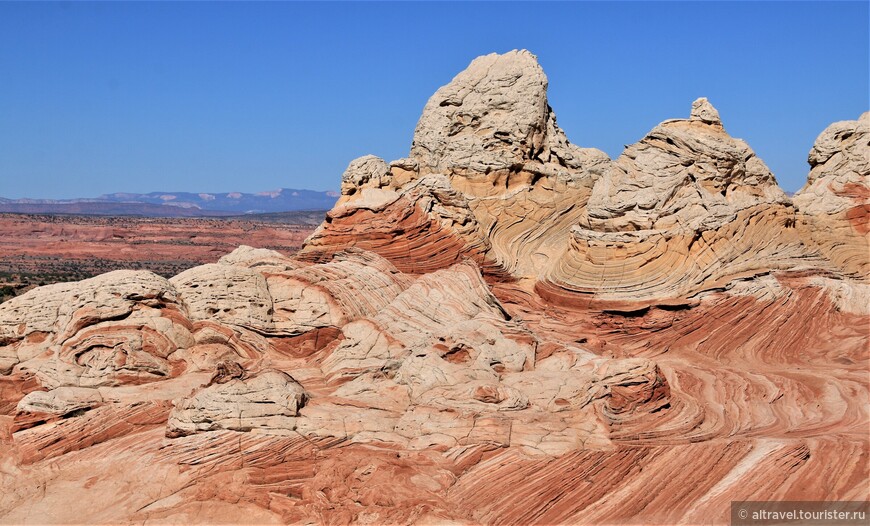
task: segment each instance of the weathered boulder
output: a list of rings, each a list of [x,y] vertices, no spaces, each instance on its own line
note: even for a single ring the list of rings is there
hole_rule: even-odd
[[[548,104],[546,95],[548,80],[534,55],[525,50],[515,50],[504,54],[492,54],[477,58],[448,84],[439,89],[428,101],[416,128],[410,156],[419,162],[421,173],[483,173],[520,167],[528,162],[551,163],[574,169],[578,169],[608,161],[607,156],[600,150],[579,148],[569,143],[556,124],[554,115]]]
[[[219,264],[239,266],[249,268],[261,273],[277,272],[281,272],[294,270],[305,265],[274,250],[258,248],[242,245],[228,254],[221,257],[218,261]]]
[[[185,271],[177,275],[170,280],[187,307],[190,320],[213,320],[228,324],[266,330],[272,327],[272,300],[264,277],[259,273],[251,269],[234,265],[218,264],[206,264]]]
[[[389,186],[392,178],[390,168],[384,160],[373,155],[366,155],[352,161],[342,175],[341,192],[343,196],[349,196],[354,194],[362,189],[367,187],[378,188]]]
[[[178,372],[168,359],[169,355],[192,344],[191,324],[171,282],[148,271],[115,271],[79,282],[36,289],[0,313],[0,318],[8,323],[18,323],[18,333],[3,349],[10,362],[17,360],[21,371],[35,373],[45,387],[114,385],[147,382],[168,378]],[[26,321],[21,318],[27,305],[38,300],[41,306],[33,310],[36,316]],[[15,350],[15,356],[9,356],[9,350]]]
[[[28,428],[62,418],[68,418],[99,406],[103,403],[103,398],[97,389],[74,387],[59,387],[50,391],[33,391],[24,396],[18,403],[13,423],[13,432]]]
[[[59,387],[50,391],[35,391],[28,394],[18,403],[17,409],[19,413],[48,413],[58,415],[65,415],[73,412],[91,408],[102,403],[102,397],[97,389],[73,387]]]
[[[223,429],[238,431],[267,430],[290,431],[294,429],[294,420],[307,398],[305,391],[288,373],[275,370],[263,370],[247,378],[228,375],[218,377],[216,382],[195,392],[189,397],[177,401],[167,423],[167,436],[176,437],[198,432],[211,431]]]

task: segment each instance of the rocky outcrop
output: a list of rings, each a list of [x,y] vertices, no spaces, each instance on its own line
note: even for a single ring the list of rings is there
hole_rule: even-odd
[[[738,212],[734,219],[713,230],[690,231],[653,229],[637,231],[607,232],[577,226],[572,229],[572,237],[564,254],[548,275],[537,284],[537,289],[552,300],[564,303],[593,301],[603,307],[632,311],[651,305],[692,305],[703,293],[725,287],[738,280],[765,275],[773,271],[785,271],[813,266],[823,269],[834,268],[814,249],[806,246],[799,230],[795,228],[795,214],[789,207],[776,206],[771,208],[752,208]]]
[[[7,327],[0,353],[15,370],[28,374],[36,374],[46,387],[111,385],[148,382],[172,376],[178,372],[168,358],[172,353],[193,343],[190,323],[172,285],[167,280],[147,271],[116,271],[73,284],[59,284],[33,290],[4,304],[0,313],[0,327]],[[14,372],[12,367],[6,367],[7,374]]]
[[[34,289],[23,295],[0,305],[0,373],[9,374],[13,366],[19,363],[19,350],[25,360],[46,350],[51,343],[45,341],[56,329],[59,308],[74,285],[67,283],[60,283]]]
[[[166,436],[177,437],[220,429],[278,434],[298,433],[312,440],[331,437],[356,442],[392,443],[413,450],[476,444],[497,444],[518,447],[531,454],[559,454],[580,447],[606,447],[608,431],[595,422],[600,411],[655,411],[668,401],[667,381],[647,360],[607,361],[576,348],[548,343],[549,355],[538,367],[538,349],[544,342],[510,316],[490,291],[474,263],[466,262],[410,280],[381,257],[350,248],[327,262],[280,274],[269,274],[269,290],[278,291],[272,280],[280,277],[283,289],[300,291],[276,305],[276,318],[282,309],[296,319],[292,331],[303,334],[331,326],[341,327],[340,334],[315,355],[326,390],[309,394],[293,378],[272,369],[250,376],[237,361],[220,362],[210,385],[177,402],[169,418]],[[263,254],[265,260],[274,260],[274,254]],[[555,422],[549,414],[560,414]]]
[[[292,421],[306,401],[307,396],[302,386],[286,373],[275,370],[264,370],[249,378],[224,377],[176,403],[167,423],[167,437],[177,437],[199,432],[227,429],[237,431],[250,431],[254,429],[293,429]]]
[[[34,391],[29,393],[20,400],[17,406],[13,425],[10,431],[14,432],[62,418],[67,418],[102,405],[103,400],[98,390],[89,388],[67,387],[60,387],[49,391]]]
[[[812,267],[835,273],[845,270],[855,277],[863,272],[857,253],[813,237],[767,167],[744,141],[729,136],[715,107],[704,97],[693,102],[688,119],[666,120],[612,162],[600,152],[571,145],[560,130],[546,98],[547,80],[532,54],[523,51],[480,57],[428,101],[418,124],[409,158],[389,163],[368,155],[351,163],[343,179],[343,197],[328,218],[306,242],[300,257],[319,262],[341,247],[351,245],[375,252],[390,260],[400,271],[419,274],[445,268],[466,257],[474,260],[491,280],[530,280],[538,292],[558,302],[595,302],[629,310],[652,304],[690,304],[697,296],[750,276]]]
[[[350,196],[364,188],[381,188],[390,186],[392,178],[389,167],[384,160],[373,155],[367,155],[352,161],[342,176],[341,191],[342,196]]]
[[[765,165],[742,140],[731,138],[725,131],[717,110],[705,99],[698,99],[692,106],[690,119],[665,121],[636,144],[630,146],[597,181],[587,204],[587,216],[572,228],[567,250],[538,285],[538,292],[558,302],[592,301],[611,309],[636,310],[652,304],[693,304],[699,295],[749,277],[765,275],[772,271],[786,271],[814,267],[827,272],[841,272],[847,269],[832,260],[799,228],[797,213]]]
[[[363,187],[349,199],[342,198],[334,209],[327,214],[327,219],[307,240],[300,257],[310,261],[328,261],[336,251],[348,246],[372,251],[386,258],[404,273],[421,274],[442,269],[468,258],[495,273],[500,272],[500,266],[488,255],[492,247],[465,196],[451,187],[449,179],[442,175],[431,175],[409,181],[400,189],[376,187]]]
[[[610,160],[602,151],[572,145],[558,126],[546,96],[548,82],[534,55],[525,50],[480,57],[429,100],[417,125],[409,158],[388,163],[370,156],[353,161],[343,177],[341,200],[318,230],[306,242],[302,257],[311,257],[350,244],[382,254],[404,272],[429,272],[451,266],[465,257],[473,258],[489,275],[538,276],[564,248],[571,225],[576,224],[595,181],[609,166]]]
[[[295,270],[302,266],[299,261],[290,258],[274,250],[255,248],[245,245],[241,245],[230,253],[223,256],[218,260],[218,264],[233,265],[253,269],[261,273],[266,272],[282,272]]]
[[[388,305],[407,285],[409,280],[400,274],[398,270],[386,260],[376,255],[353,248],[334,254],[330,262],[319,265],[307,266],[294,271],[268,274],[266,278],[273,303],[273,315],[275,331],[295,335],[326,327],[340,327],[352,320],[365,316],[373,315]]]
[[[705,98],[693,102],[690,119],[664,121],[639,142],[628,147],[596,183],[587,205],[589,227],[600,231],[660,230],[705,231],[735,220],[738,212],[752,206],[786,204],[788,200],[770,171],[745,142],[731,137],[725,132],[717,111]]]
[[[667,385],[663,377],[646,375],[645,370],[655,366],[644,360],[636,362],[600,362],[578,348],[560,348],[539,364],[537,357],[542,341],[520,323],[514,322],[492,294],[474,266],[467,262],[420,278],[386,308],[372,318],[358,320],[343,327],[344,337],[320,365],[329,383],[339,386],[326,406],[315,403],[303,410],[297,429],[310,434],[328,432],[357,441],[393,442],[411,449],[446,448],[476,444],[495,444],[518,447],[532,454],[558,454],[580,447],[600,447],[607,443],[606,431],[595,422],[595,401],[608,400],[622,382],[639,387],[639,391],[654,391],[656,382]],[[641,407],[643,396],[635,393],[625,395]],[[665,392],[655,400],[659,406],[668,402]],[[343,408],[348,405],[361,408],[350,414]],[[634,409],[652,411],[656,403]],[[372,416],[363,422],[358,419],[365,414]]]
[[[569,144],[546,100],[546,78],[531,53],[514,52],[480,58],[428,101],[408,158],[388,163],[371,155],[351,162],[343,177],[341,199],[299,254],[246,247],[166,280],[147,272],[112,273],[82,282],[39,288],[0,306],[0,522],[156,522],[564,524],[571,523],[727,523],[733,500],[868,500],[868,341],[867,232],[850,185],[864,182],[861,121],[836,125],[821,136],[811,156],[810,182],[792,204],[748,145],[727,135],[718,112],[705,98],[694,102],[688,119],[665,121],[616,160]],[[809,194],[829,191],[816,211]]]
[[[548,81],[535,56],[525,50],[502,54],[491,54],[477,58],[447,85],[439,89],[428,101],[416,128],[410,154],[419,164],[421,173],[487,174],[493,171],[521,169],[525,163],[553,164],[557,167],[581,169],[606,162],[608,157],[600,150],[580,148],[569,143],[556,123],[555,116],[548,104],[546,93]]]
[[[253,270],[233,265],[207,264],[186,271],[172,278],[171,282],[187,306],[190,318],[194,320],[213,320],[229,324],[265,330],[271,327],[273,310],[271,298],[265,279],[258,273]]]
[[[837,122],[831,125],[820,134],[809,154],[808,161],[811,167],[806,184],[793,198],[800,213],[798,224],[806,238],[824,254],[836,267],[845,271],[853,278],[866,281],[870,275],[870,262],[867,257],[870,247],[870,229],[867,224],[870,219],[870,126],[870,113],[865,112],[858,120]]]
[[[866,112],[854,121],[842,121],[832,124],[818,136],[807,158],[811,168],[805,186],[795,194],[794,201],[799,210],[807,214],[816,215],[832,215],[845,212],[856,207],[866,207],[870,198],[870,189],[867,182],[870,177],[870,157],[867,152],[870,147],[870,112]]]
[[[321,368],[333,381],[351,379],[363,373],[397,367],[415,351],[423,351],[433,345],[456,324],[470,321],[480,317],[504,320],[506,314],[496,298],[492,296],[475,267],[468,262],[421,277],[387,305],[363,319],[357,318],[343,327],[344,338],[324,361]],[[533,354],[533,347],[528,347],[524,355]],[[527,358],[520,358],[520,370]]]
[[[60,287],[38,289],[4,306],[3,325],[10,334],[6,347],[16,351],[9,372],[34,374],[49,391],[28,393],[18,404],[15,432],[37,433],[40,425],[61,418],[78,417],[114,395],[96,389],[123,389],[176,378],[188,371],[218,370],[210,384],[179,400],[169,417],[168,435],[174,437],[215,430],[294,432],[311,437],[395,443],[412,449],[486,443],[520,447],[534,454],[557,454],[577,447],[608,444],[607,430],[587,421],[621,385],[667,385],[662,376],[648,373],[653,363],[606,364],[580,349],[548,343],[548,359],[538,371],[538,350],[544,341],[512,318],[490,291],[477,266],[470,260],[416,278],[403,274],[385,259],[353,247],[331,255],[330,261],[313,264],[299,262],[275,252],[242,248],[217,263],[193,268],[167,281],[146,272],[117,272],[68,286],[63,299],[27,324],[23,322],[30,302]],[[312,357],[319,373],[307,365],[306,382],[320,377],[325,387],[309,395],[292,377],[267,365],[284,362],[287,351],[292,356]],[[28,334],[44,330],[40,354],[19,352]],[[311,334],[319,335],[304,354],[290,350],[303,340],[280,341],[287,336],[306,338]],[[635,400],[639,408],[645,395],[620,392],[619,397]],[[461,419],[448,423],[443,411],[464,413]],[[117,402],[94,414],[109,416]],[[563,413],[556,424],[548,419],[550,413]],[[666,404],[667,395],[655,399]]]

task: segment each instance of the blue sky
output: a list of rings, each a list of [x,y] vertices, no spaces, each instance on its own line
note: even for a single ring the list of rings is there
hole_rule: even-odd
[[[327,3],[0,3],[0,197],[69,198],[121,191],[259,191],[276,188],[338,189],[342,171],[352,159],[370,152],[390,160],[407,155],[416,122],[428,97],[478,55],[526,47],[537,55],[550,80],[550,103],[572,143],[604,149],[613,158],[664,119],[687,117],[692,100],[705,95],[718,108],[728,133],[746,140],[769,165],[784,188],[793,192],[804,183],[808,169],[805,158],[816,136],[832,121],[856,118],[869,107],[868,2],[795,2]]]

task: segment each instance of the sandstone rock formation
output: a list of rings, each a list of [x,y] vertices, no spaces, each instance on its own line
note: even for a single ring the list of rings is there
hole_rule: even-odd
[[[297,416],[300,407],[306,402],[305,390],[285,372],[274,370],[264,370],[249,379],[233,378],[207,386],[175,404],[167,424],[167,436],[176,437],[194,433],[224,429],[239,431],[250,431],[256,428],[293,430],[290,418]]]
[[[794,227],[795,212],[784,192],[778,187],[772,173],[745,143],[726,134],[717,110],[704,98],[694,101],[689,119],[664,121],[639,142],[628,147],[595,184],[586,208],[586,217],[571,229],[572,236],[562,257],[540,284],[541,292],[566,302],[578,294],[591,295],[600,301],[648,303],[688,302],[704,291],[719,288],[744,277],[802,267],[808,261],[825,268],[816,251],[807,247]]]
[[[629,146],[595,185],[587,206],[589,226],[602,231],[662,230],[678,228],[685,231],[710,230],[735,219],[738,211],[762,204],[767,205],[787,203],[787,199],[767,167],[742,140],[731,138],[724,129],[717,110],[704,98],[693,102],[690,120],[668,120],[654,129],[637,144]]]
[[[41,462],[63,462],[68,455],[135,436],[146,445],[157,429],[166,434],[169,457],[154,462],[168,466],[180,462],[175,453],[197,445],[201,434],[241,433],[262,435],[265,444],[311,444],[316,448],[372,446],[394,450],[447,455],[441,463],[472,448],[517,450],[531,458],[613,448],[607,424],[631,414],[654,414],[670,404],[668,380],[653,362],[642,358],[612,360],[537,334],[511,316],[492,292],[473,262],[467,261],[415,278],[404,274],[377,255],[354,248],[335,253],[329,262],[311,264],[244,246],[220,262],[191,269],[168,281],[144,272],[117,272],[68,286],[56,310],[35,319],[32,328],[46,331],[38,354],[22,350],[29,326],[20,322],[21,310],[57,285],[36,290],[4,305],[3,322],[11,336],[2,349],[18,360],[7,369],[4,381],[18,388],[7,410],[8,459],[20,467],[15,479],[40,475]],[[424,491],[440,491],[450,467],[435,473],[425,470],[413,479],[413,486]],[[158,499],[112,516],[165,517]],[[9,491],[2,502],[13,518],[29,495]],[[309,353],[292,352],[298,338],[320,331]],[[166,487],[179,490],[192,479],[175,474]],[[278,467],[272,446],[265,445],[269,466]],[[320,513],[318,504],[302,516]],[[11,489],[12,479],[3,478],[4,488]],[[287,509],[284,518],[299,517]],[[214,454],[228,454],[222,445]],[[274,304],[275,310],[256,310]]]
[[[804,237],[808,238],[839,268],[845,270],[854,278],[866,281],[870,272],[867,254],[870,249],[870,229],[867,224],[870,219],[870,142],[870,112],[865,112],[857,121],[843,121],[832,124],[819,135],[808,157],[811,168],[806,185],[793,198],[800,213],[799,226],[804,232]]]
[[[580,148],[569,143],[556,123],[555,116],[548,104],[546,96],[548,80],[533,54],[525,50],[509,52],[503,55],[493,54],[477,58],[447,85],[439,89],[429,100],[417,125],[410,157],[419,163],[421,173],[487,174],[492,171],[522,169],[525,163],[539,163],[557,170],[561,168],[581,169],[608,161],[607,155],[598,150]]]
[[[727,134],[718,112],[706,98],[693,102],[688,119],[665,121],[617,159],[569,144],[546,100],[547,79],[530,52],[480,57],[427,102],[408,158],[390,162],[369,155],[351,162],[342,179],[342,198],[298,254],[242,246],[218,260],[166,280],[146,271],[118,271],[85,281],[41,287],[0,305],[0,523],[77,522],[462,524],[727,523],[732,500],[868,500],[870,337],[867,210],[867,118],[833,125],[821,135],[811,154],[809,183],[791,202],[749,146]]]
[[[840,213],[859,205],[865,205],[868,198],[868,177],[870,177],[870,160],[867,149],[870,144],[870,112],[864,112],[857,121],[843,121],[832,124],[822,132],[816,140],[807,158],[811,168],[806,185],[794,196],[795,205],[805,213],[815,215]]]
[[[702,97],[692,104],[689,119],[666,120],[612,162],[601,152],[569,144],[546,100],[547,79],[531,54],[524,51],[480,57],[429,100],[419,121],[409,157],[389,163],[368,155],[351,163],[343,178],[343,196],[324,224],[307,240],[300,257],[316,262],[337,249],[350,245],[374,251],[390,260],[400,271],[419,274],[450,266],[465,257],[473,259],[489,277],[537,282],[538,291],[555,301],[572,303],[592,301],[627,310],[654,304],[694,303],[699,295],[747,277],[811,266],[860,278],[862,258],[801,228],[800,215],[766,166],[744,141],[729,136],[714,105]],[[859,156],[863,142],[844,132],[854,146],[853,157]]]
[[[301,255],[314,258],[333,247],[351,245],[374,251],[391,260],[402,272],[427,272],[451,265],[468,256],[489,272],[537,275],[568,241],[570,226],[578,222],[595,180],[609,167],[609,158],[600,150],[578,147],[567,140],[546,100],[547,80],[534,55],[524,50],[480,57],[429,100],[418,123],[409,158],[388,163],[368,156],[352,162],[342,179],[343,196],[326,221],[307,241]]]

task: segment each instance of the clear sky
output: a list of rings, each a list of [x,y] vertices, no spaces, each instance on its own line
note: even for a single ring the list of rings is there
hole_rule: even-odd
[[[851,2],[782,2],[342,3],[31,3],[0,2],[0,197],[70,198],[122,191],[259,191],[277,188],[338,189],[341,173],[352,158],[371,153],[389,160],[407,156],[416,122],[428,97],[481,54],[527,48],[536,54],[550,80],[550,103],[572,143],[603,149],[613,158],[664,119],[687,117],[692,100],[705,95],[719,110],[728,133],[744,139],[770,167],[785,190],[795,191],[806,181],[806,156],[816,136],[832,121],[856,118],[869,107],[868,1]]]

